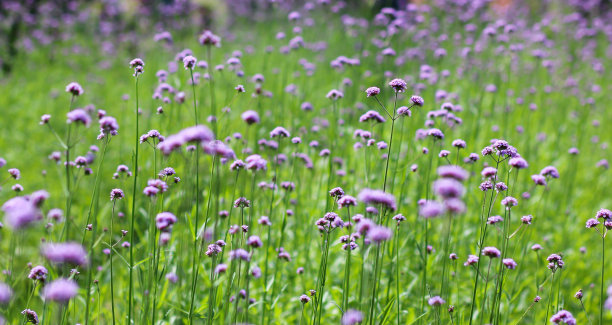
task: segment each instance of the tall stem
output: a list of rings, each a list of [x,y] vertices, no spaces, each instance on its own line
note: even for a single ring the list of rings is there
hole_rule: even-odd
[[[190,304],[188,317],[190,325],[192,322],[193,310],[195,294],[195,285],[197,278],[196,272],[197,268],[196,257],[198,253],[198,234],[199,212],[199,199],[200,195],[199,182],[199,155],[200,149],[196,147],[196,157],[195,172],[196,176],[195,193],[195,212],[194,235],[192,254],[193,252],[192,260],[192,288]],[[190,69],[191,78],[192,82],[193,102],[194,114],[194,120],[196,127],[198,124],[198,116],[196,100],[195,81],[194,83],[193,71],[194,70]]]
[[[109,243],[110,249],[109,256],[110,270],[111,294],[111,301],[112,319],[114,325],[115,323],[115,316],[114,293],[114,285],[113,262],[113,247],[112,243],[113,239],[112,238],[114,222],[114,217],[115,205],[116,201],[113,199],[112,213],[111,213],[109,233]]]
[[[605,239],[607,231],[605,229],[602,235],[602,252],[601,271],[601,275],[600,296],[600,324],[605,324],[603,323],[604,301],[604,287],[605,265]]]
[[[97,210],[98,193],[100,185],[100,177],[102,164],[104,160],[110,139],[110,135],[107,135],[104,142],[101,159],[98,165],[98,170],[96,174],[96,178],[88,212],[87,221],[86,225],[88,225],[93,214],[94,216],[94,221],[92,227],[92,236],[89,253],[91,259],[92,255],[94,243],[96,239],[97,221],[96,213],[94,211],[94,202]],[[91,293],[92,271],[92,267],[88,268],[87,283],[87,296],[86,303],[85,324],[87,325],[89,321],[89,310]],[[85,240],[87,229],[85,229],[83,235],[81,244],[83,244]]]
[[[139,107],[138,86],[139,78],[137,75],[135,85],[136,102],[135,115],[136,119],[135,138],[134,170],[133,190],[132,195],[131,224],[130,227],[130,246],[129,281],[128,314],[128,323],[132,323],[133,303],[133,294],[134,286],[133,279],[134,257],[133,250],[135,243],[135,232],[134,230],[136,213],[137,185],[137,181],[139,172],[138,165],[139,143]]]

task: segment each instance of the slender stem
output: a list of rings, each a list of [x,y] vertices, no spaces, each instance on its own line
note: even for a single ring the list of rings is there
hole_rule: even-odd
[[[194,235],[192,254],[192,282],[191,295],[188,318],[190,325],[192,322],[195,294],[195,284],[197,280],[197,276],[196,274],[197,268],[196,257],[198,253],[198,234],[199,212],[199,199],[200,195],[199,182],[199,155],[200,149],[196,147],[196,155],[195,159],[196,161],[195,172],[196,176],[195,193],[195,212]],[[198,115],[196,101],[196,95],[194,78],[192,69],[190,69],[192,84],[193,97],[194,119],[195,125],[198,126]]]
[[[134,296],[133,295],[134,285],[133,280],[134,258],[133,250],[135,245],[135,233],[134,229],[135,225],[137,190],[137,182],[139,171],[138,165],[139,143],[139,106],[138,87],[139,77],[136,76],[135,86],[136,102],[135,115],[136,119],[135,138],[134,170],[134,174],[132,198],[131,220],[130,231],[130,249],[129,253],[130,257],[129,270],[129,285],[128,308],[128,323],[132,323],[133,303]]]
[[[115,323],[115,316],[114,293],[114,285],[113,262],[113,247],[112,243],[113,239],[112,238],[114,222],[114,216],[115,206],[116,200],[113,200],[112,211],[110,220],[109,237],[109,244],[110,248],[109,257],[110,268],[111,296],[111,301],[112,319],[114,325]]]
[[[604,303],[604,287],[605,265],[605,232],[602,236],[602,251],[601,260],[602,258],[601,265],[601,275],[600,296],[600,320],[599,324],[605,324],[603,323]]]
[[[99,162],[93,191],[88,212],[87,220],[86,225],[88,225],[91,219],[92,215],[94,216],[94,221],[92,225],[92,236],[89,253],[91,258],[93,250],[94,243],[96,239],[97,221],[96,213],[93,212],[94,208],[94,202],[97,210],[98,195],[100,184],[100,177],[102,165],[105,157],[109,141],[110,141],[110,135],[106,135],[102,151],[102,155]],[[89,311],[91,291],[90,289],[91,287],[93,267],[88,268],[87,285],[87,292],[85,320],[85,324],[87,325],[89,321]],[[87,229],[85,228],[81,244],[83,244],[85,240]]]
[[[374,322],[374,310],[376,302],[377,290],[377,285],[376,281],[373,281],[372,295],[370,307],[369,320],[369,324],[372,325]],[[377,244],[376,255],[374,269],[374,274],[375,278],[378,272],[379,262],[380,244]]]

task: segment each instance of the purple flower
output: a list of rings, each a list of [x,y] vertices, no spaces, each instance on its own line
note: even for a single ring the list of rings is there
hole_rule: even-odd
[[[22,311],[21,314],[25,315],[26,321],[26,322],[31,323],[36,325],[39,324],[39,320],[36,312],[30,309],[26,309]]]
[[[444,299],[443,299],[439,296],[435,296],[428,299],[428,303],[431,307],[432,306],[436,307],[446,303]]]
[[[270,132],[270,137],[274,138],[275,137],[290,137],[290,133],[285,128],[278,126],[280,127],[277,127]]]
[[[115,118],[110,116],[105,116],[99,120],[101,135],[101,136],[110,134],[112,136],[117,135],[117,133],[119,126]]]
[[[363,315],[360,311],[352,309],[347,310],[342,317],[341,322],[342,325],[354,325],[362,322],[363,320]]]
[[[246,244],[249,246],[257,248],[257,247],[261,247],[263,244],[261,240],[258,236],[250,236],[247,241]]]
[[[357,204],[357,199],[351,196],[346,195],[344,196],[343,196],[337,201],[339,209],[341,209],[345,207],[354,206],[358,205]]]
[[[45,286],[43,292],[43,296],[45,300],[49,300],[61,303],[67,303],[71,299],[77,295],[79,289],[77,284],[72,280],[61,278],[50,283]]]
[[[367,98],[368,97],[370,97],[378,95],[380,93],[380,89],[377,87],[370,87],[366,89]]]
[[[531,215],[521,216],[521,221],[523,224],[530,225],[532,221],[533,217]]]
[[[361,191],[358,196],[359,200],[367,204],[380,204],[393,211],[395,211],[397,207],[396,205],[395,198],[392,194],[384,192],[380,190],[375,190],[366,188]]]
[[[446,178],[450,178],[454,179],[458,181],[463,181],[467,179],[469,175],[469,173],[461,167],[452,165],[446,165],[444,166],[440,166],[437,170],[438,175],[441,177]]]
[[[596,214],[596,216],[599,220],[600,218],[607,219],[611,219],[612,217],[612,211],[611,211],[608,209],[601,208]]]
[[[42,246],[42,255],[50,261],[54,263],[61,264],[70,264],[78,266],[86,266],[88,263],[88,259],[87,254],[84,248],[81,244],[73,242],[67,242],[63,243],[47,243]]]
[[[444,139],[444,135],[442,131],[436,128],[432,128],[428,130],[427,131],[427,135],[432,137],[435,139],[441,140]]]
[[[84,92],[84,91],[80,84],[79,84],[75,82],[71,82],[65,87],[65,91],[72,94],[74,96],[79,96],[83,94]]]
[[[300,299],[300,301],[304,304],[308,303],[311,299],[307,295],[303,294],[304,295],[301,295],[299,299]]]
[[[170,231],[172,227],[177,221],[177,219],[175,215],[169,212],[162,212],[156,215],[156,226],[160,231],[165,232]]]
[[[493,167],[486,167],[481,171],[481,175],[485,178],[490,178],[494,177],[497,173],[497,169]]]
[[[392,231],[388,228],[381,226],[374,226],[367,234],[367,239],[378,244],[391,238],[392,234]]]
[[[326,97],[329,99],[333,100],[337,100],[341,98],[343,98],[344,94],[340,91],[335,89],[333,89],[327,93]]]
[[[587,220],[586,224],[586,228],[593,228],[600,224],[600,223],[597,219],[592,218],[588,220]]]
[[[229,255],[231,260],[237,259],[241,259],[245,261],[249,261],[250,260],[250,256],[248,252],[246,250],[239,248],[238,249],[230,251]]]
[[[91,118],[90,117],[85,110],[78,108],[67,113],[67,122],[70,123],[80,123],[87,127],[89,126],[91,122]]]
[[[502,262],[508,269],[512,269],[512,270],[516,268],[517,264],[513,259],[509,258],[506,258],[502,260]]]
[[[517,205],[518,203],[517,199],[513,197],[509,196],[508,196],[503,199],[502,198],[501,204],[505,206],[509,209],[512,207]]]
[[[397,78],[399,79],[394,79],[389,82],[389,86],[399,93],[404,92],[407,88],[407,84],[405,80]]]
[[[259,123],[260,119],[258,113],[255,111],[252,110],[248,110],[244,112],[241,115],[242,120],[245,122],[249,125],[256,124],[254,123]]]
[[[435,193],[444,199],[455,198],[461,197],[464,193],[464,188],[462,184],[455,179],[447,178],[443,178],[434,182],[433,187]]]
[[[414,95],[412,96],[411,96],[410,100],[414,105],[419,106],[423,106],[424,104],[424,100],[423,98],[419,96]]]
[[[406,116],[410,117],[411,115],[411,111],[409,107],[405,106],[402,106],[397,109],[397,115],[400,116]]]
[[[482,251],[482,255],[487,256],[491,258],[497,258],[501,256],[501,252],[495,247],[484,247]]]
[[[469,255],[465,263],[464,262],[464,266],[468,266],[476,264],[479,260],[479,257],[475,255]]]
[[[12,296],[13,292],[12,290],[7,284],[0,282],[0,304],[8,304]]]
[[[537,174],[531,176],[532,179],[536,186],[537,185],[546,186],[547,184],[546,179],[544,176]]]
[[[552,166],[548,166],[546,167],[545,167],[541,170],[540,175],[545,176],[549,176],[552,178],[559,178],[559,174],[556,168]]]
[[[557,324],[576,325],[576,320],[570,312],[566,310],[560,310],[559,312],[553,315],[550,319],[551,323]]]
[[[377,112],[373,110],[369,110],[360,117],[359,121],[362,122],[366,122],[371,120],[380,123],[382,123],[386,121],[384,117],[380,114]]]
[[[14,229],[22,229],[43,218],[43,216],[39,208],[33,200],[32,196],[21,196],[19,197],[15,197],[7,201],[2,205],[2,209],[5,213],[5,220],[10,227]]]
[[[427,218],[434,218],[444,213],[445,209],[443,205],[435,201],[427,201],[426,203],[420,206],[419,213],[422,217]]]
[[[191,55],[188,55],[184,57],[182,61],[185,69],[192,69],[196,66],[197,60],[196,58]]]
[[[215,269],[215,273],[220,274],[225,273],[227,271],[228,267],[226,264],[218,264]]]
[[[514,157],[516,158],[511,158],[509,161],[509,165],[517,169],[524,169],[528,167],[529,166],[526,160],[521,157]]]
[[[226,145],[222,141],[218,140],[214,140],[209,142],[205,142],[201,145],[205,153],[213,156],[217,156],[222,157],[228,159],[235,159],[236,156],[233,150]]]
[[[112,189],[110,193],[110,197],[111,201],[124,198],[124,193],[121,189],[115,188],[117,189]]]
[[[38,265],[40,266],[36,266],[31,269],[29,274],[28,277],[29,278],[35,281],[39,281],[43,282],[45,281],[47,277],[48,271],[44,266]]]
[[[464,140],[460,139],[457,139],[452,142],[452,146],[458,148],[465,148],[466,146],[466,142]]]

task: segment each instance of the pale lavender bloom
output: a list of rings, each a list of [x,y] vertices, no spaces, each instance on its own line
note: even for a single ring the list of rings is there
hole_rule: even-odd
[[[553,315],[550,319],[551,323],[557,324],[576,325],[577,324],[576,320],[570,312],[566,310],[560,310],[560,311]]]
[[[250,260],[250,256],[248,252],[246,250],[239,248],[238,249],[230,251],[229,255],[231,260],[237,259],[241,259],[245,261],[249,261]]]
[[[337,201],[339,209],[341,209],[345,207],[356,206],[357,204],[357,199],[351,196],[346,195],[344,196],[343,196]]]
[[[417,106],[423,106],[424,104],[424,100],[423,98],[419,96],[413,95],[410,99],[413,104]]]
[[[460,139],[457,139],[452,142],[452,146],[458,148],[465,148],[466,146],[466,142],[464,140]]]
[[[587,220],[586,224],[586,228],[593,228],[600,224],[600,222],[596,220],[598,219],[590,218],[592,219]]]
[[[235,159],[236,156],[233,150],[226,145],[226,144],[219,140],[215,140],[208,142],[203,142],[201,146],[206,154],[213,156],[217,156],[222,157],[228,159]]]
[[[344,97],[344,95],[342,92],[335,89],[333,89],[327,93],[326,97],[329,99],[333,100],[337,100]]]
[[[453,198],[457,198],[463,196],[464,192],[464,188],[462,184],[455,179],[447,178],[441,178],[443,179],[436,180],[433,185],[434,192],[441,197],[445,199]]]
[[[78,108],[67,113],[67,122],[70,123],[80,123],[87,127],[89,126],[91,122],[91,118],[90,117],[85,110]]]
[[[43,201],[37,202],[33,200],[35,199],[32,194],[31,196],[16,197],[9,200],[2,205],[2,209],[5,213],[5,220],[10,227],[14,229],[21,229],[26,227],[36,221],[41,220],[43,216],[37,204],[37,203],[41,204]]]
[[[347,310],[342,317],[341,322],[342,325],[353,325],[361,323],[363,320],[363,315],[360,311],[352,309]]]
[[[36,325],[40,323],[39,322],[38,316],[36,312],[30,309],[26,309],[21,312],[25,317],[27,323],[31,323]]]
[[[501,252],[495,247],[490,247],[492,246],[483,248],[482,253],[482,255],[487,256],[491,258],[497,258],[501,256]]]
[[[70,264],[80,266],[86,266],[88,263],[88,259],[86,251],[82,245],[78,243],[74,242],[66,242],[64,243],[47,243],[42,246],[42,255],[46,257],[50,261],[54,263],[61,264]]]
[[[197,60],[196,58],[191,55],[188,55],[184,57],[182,61],[183,61],[184,67],[186,69],[192,69],[196,66]]]
[[[285,128],[278,126],[280,127],[277,127],[270,132],[270,137],[274,138],[275,137],[290,137],[290,133]]]
[[[517,205],[518,203],[517,199],[513,197],[509,196],[508,196],[503,199],[502,198],[501,204],[505,206],[509,209],[512,207]]]
[[[375,190],[366,188],[361,191],[358,196],[359,200],[367,204],[380,204],[393,211],[395,211],[397,207],[396,205],[395,198],[392,194],[384,192],[380,190]]]
[[[444,299],[443,299],[439,296],[435,296],[428,299],[428,304],[431,306],[439,306],[446,303]]]
[[[67,279],[61,278],[50,283],[45,286],[42,294],[45,300],[49,300],[54,301],[60,303],[67,303],[71,299],[77,295],[78,291],[78,286],[75,281]]]
[[[391,229],[381,226],[374,226],[367,234],[367,239],[368,239],[373,242],[379,244],[383,241],[385,241],[391,238],[392,234],[392,233]]]
[[[530,225],[532,221],[533,217],[531,215],[528,215],[521,217],[521,220],[523,224]]]
[[[437,172],[440,177],[447,178],[452,178],[458,181],[463,181],[467,179],[469,175],[469,173],[464,169],[458,166],[450,165],[446,165],[444,166],[440,166],[437,170]]]
[[[399,93],[404,92],[407,88],[407,84],[405,80],[397,78],[399,79],[394,79],[389,82],[389,86]]]
[[[175,215],[169,212],[162,212],[156,215],[156,227],[161,231],[170,231],[172,227],[177,221],[177,219]]]
[[[544,176],[537,174],[533,175],[531,177],[533,181],[536,185],[546,186],[547,184],[546,179]]]
[[[220,274],[225,273],[227,271],[228,267],[226,264],[220,263],[222,264],[218,264],[215,269],[215,273]]]
[[[47,277],[48,271],[44,266],[39,265],[32,268],[28,276],[28,278],[29,278],[35,281],[39,281],[43,282],[45,281]]]
[[[465,263],[464,262],[464,266],[468,266],[476,264],[479,260],[479,257],[475,255],[469,255]]]
[[[124,198],[124,192],[120,189],[115,188],[117,189],[112,189],[110,193],[110,197],[111,201]]]
[[[83,94],[84,92],[83,88],[79,84],[75,82],[71,82],[65,87],[65,91],[72,94],[74,96],[79,96]]]
[[[410,117],[411,115],[411,111],[409,107],[405,106],[402,106],[397,109],[397,115],[400,116],[406,116]]]
[[[528,167],[529,166],[526,160],[521,157],[514,157],[516,158],[511,158],[508,163],[511,166],[518,169],[524,169]]]
[[[512,270],[516,268],[517,264],[513,259],[509,258],[506,258],[502,260],[502,262],[508,269],[512,269]]]
[[[492,216],[487,219],[487,224],[493,225],[501,222],[504,220],[501,216]]]
[[[445,209],[443,205],[435,201],[427,201],[422,205],[420,206],[419,213],[422,217],[427,218],[434,218],[444,213]]]
[[[386,121],[384,117],[377,112],[373,110],[369,110],[360,117],[359,121],[362,122],[366,122],[371,120],[380,123],[382,123]]]
[[[540,175],[545,176],[549,176],[552,178],[559,178],[559,174],[556,168],[552,166],[548,166],[546,167],[545,167],[541,170]]]
[[[12,296],[13,292],[12,290],[7,284],[0,282],[0,304],[8,304]]]
[[[259,123],[260,119],[258,113],[255,111],[251,110],[247,110],[241,114],[241,118],[249,125],[256,124],[254,123]]]
[[[366,89],[367,98],[368,97],[370,97],[378,95],[380,93],[380,89],[377,87],[370,87]]]

